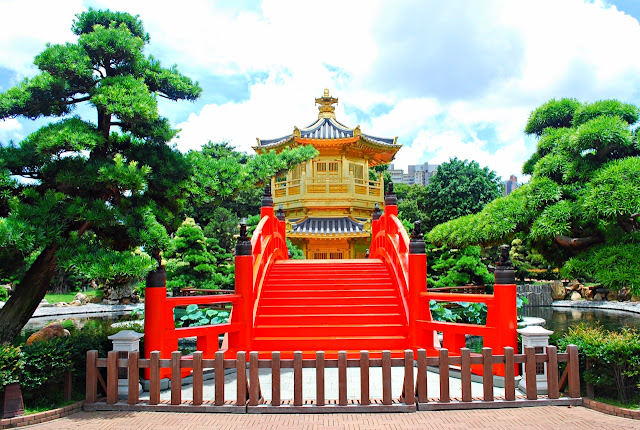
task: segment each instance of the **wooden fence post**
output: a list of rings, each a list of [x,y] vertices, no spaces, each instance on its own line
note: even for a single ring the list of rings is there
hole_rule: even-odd
[[[195,351],[193,354],[193,405],[201,405],[203,401],[203,381],[204,377],[203,372],[203,366],[202,362],[203,356],[203,351]]]
[[[492,349],[487,347],[482,347],[483,365],[483,397],[485,401],[494,401],[493,388],[493,362]]]
[[[138,403],[139,397],[139,369],[138,365],[139,361],[139,351],[132,351],[128,353],[128,401],[129,405],[134,405]]]
[[[514,347],[504,347],[505,365],[504,363],[505,375],[505,399],[508,401],[513,401],[516,399],[515,392],[515,372]]]
[[[245,405],[247,400],[247,394],[246,389],[247,389],[246,366],[246,351],[238,351],[236,357],[236,370],[237,392],[237,396],[236,405],[238,406]]]
[[[280,406],[281,402],[281,374],[280,351],[272,351],[272,397],[271,406]]]
[[[224,366],[224,351],[217,351],[215,354],[215,368],[214,372],[215,380],[215,399],[214,401],[216,406],[224,405],[225,400],[224,395],[225,395],[224,384],[225,375]]]
[[[318,406],[325,406],[325,384],[324,371],[325,365],[324,356],[324,351],[317,351],[316,354],[316,402]]]
[[[537,398],[536,365],[535,347],[525,347],[526,362],[525,363],[526,387],[527,399],[532,400],[536,400]]]
[[[181,404],[182,385],[181,370],[181,357],[182,355],[180,351],[173,351],[171,354],[171,405],[177,405]]]
[[[461,378],[462,400],[464,402],[472,402],[471,377],[471,370],[470,353],[470,349],[465,347],[466,348],[461,348]]]
[[[548,399],[559,399],[558,376],[557,350],[556,346],[550,345],[546,347],[548,357],[547,370],[547,379]]]
[[[369,351],[361,351],[360,356],[360,376],[361,388],[360,403],[363,405],[369,405],[370,403],[369,379],[370,374],[369,369]]]
[[[567,345],[567,351],[569,360],[568,364],[569,368],[568,380],[569,390],[569,396],[573,398],[580,398],[580,387],[579,366],[578,347],[575,345]]]
[[[107,357],[107,404],[115,404],[118,399],[118,369],[117,362],[119,351],[109,351]]]
[[[347,405],[347,355],[346,351],[339,351],[338,356],[338,376],[339,398],[339,405],[343,406]]]
[[[442,347],[439,351],[439,369],[440,391],[440,402],[446,403],[450,402],[449,377],[449,369],[448,354],[448,350]]]
[[[417,395],[419,403],[426,403],[428,400],[427,390],[428,386],[427,379],[427,368],[426,349],[417,349],[417,371],[416,386],[415,391]]]
[[[95,403],[97,400],[97,374],[98,370],[97,365],[97,359],[98,351],[94,350],[87,351],[86,379],[86,384],[85,403]]]
[[[389,350],[383,350],[382,353],[382,376],[383,398],[383,405],[392,405],[392,394],[391,390],[392,386],[391,381],[391,355]]]
[[[404,391],[405,389],[404,398],[404,404],[411,405],[415,404],[414,379],[413,364],[414,366],[413,354],[413,350],[407,349],[404,353]]]
[[[294,406],[301,406],[303,402],[303,386],[302,363],[302,351],[295,351],[294,354],[293,371],[294,369]]]
[[[260,398],[260,393],[259,372],[258,363],[259,353],[256,351],[252,351],[250,353],[250,357],[249,384],[249,406],[257,406],[259,402]]]
[[[150,395],[149,405],[157,405],[160,400],[160,367],[159,363],[160,357],[160,351],[152,351],[150,354]]]

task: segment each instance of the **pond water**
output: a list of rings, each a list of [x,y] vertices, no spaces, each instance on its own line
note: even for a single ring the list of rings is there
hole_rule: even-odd
[[[525,307],[522,312],[523,316],[539,317],[546,320],[545,328],[554,331],[554,336],[560,336],[568,332],[569,327],[583,323],[589,326],[594,326],[598,324],[610,331],[619,331],[624,327],[632,327],[640,329],[640,314],[619,311],[570,308],[546,307]]]

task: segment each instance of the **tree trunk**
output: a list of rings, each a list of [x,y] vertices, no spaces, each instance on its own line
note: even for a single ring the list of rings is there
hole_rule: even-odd
[[[41,252],[25,274],[25,275],[9,299],[0,311],[0,344],[13,342],[23,328],[32,316],[45,295],[55,273],[57,245],[50,245]]]

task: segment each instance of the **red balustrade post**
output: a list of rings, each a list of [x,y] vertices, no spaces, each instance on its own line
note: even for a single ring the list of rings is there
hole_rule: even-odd
[[[165,351],[165,330],[167,294],[166,287],[166,272],[161,262],[161,258],[159,254],[154,254],[154,258],[158,261],[158,268],[147,275],[145,289],[144,350],[144,357],[149,359],[151,351],[160,351],[163,358],[168,358],[169,351]],[[148,368],[144,370],[144,378],[150,380],[150,372]]]
[[[494,312],[498,313],[492,316],[492,324],[495,324],[495,346],[492,348],[499,353],[503,352],[504,347],[511,347],[517,350],[517,312],[516,295],[515,272],[512,264],[509,259],[509,245],[502,245],[499,260],[496,264],[495,274],[494,297]],[[504,376],[504,370],[501,366],[497,366],[497,374]]]
[[[379,209],[379,205],[376,201],[375,205],[374,210],[372,214],[372,240],[375,238],[379,230],[379,221],[381,214],[380,207]]]
[[[245,329],[238,332],[229,333],[229,349],[251,351],[251,341],[253,333],[253,306],[254,302],[253,279],[253,259],[251,242],[247,234],[247,227],[245,223],[241,223],[240,234],[236,247],[235,266],[235,293],[241,296],[237,303],[234,307],[232,317],[232,322],[242,323],[245,325]]]
[[[420,293],[426,292],[427,286],[426,282],[427,274],[427,260],[425,244],[420,227],[420,221],[415,221],[414,226],[409,245],[409,271],[408,282],[409,298],[408,296],[410,344],[416,350],[422,348],[434,348],[433,341],[433,336],[429,337],[425,330],[419,328],[417,320],[430,321],[430,313],[426,305],[426,300],[420,297]],[[428,339],[431,339],[430,344]]]

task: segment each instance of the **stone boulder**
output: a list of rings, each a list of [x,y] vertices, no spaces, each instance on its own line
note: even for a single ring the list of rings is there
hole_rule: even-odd
[[[576,301],[582,299],[582,295],[577,291],[572,291],[569,297],[569,300],[574,301]]]
[[[552,299],[555,300],[564,300],[567,294],[566,290],[562,282],[554,282],[551,287],[551,291]]]
[[[596,293],[595,289],[590,287],[586,287],[582,288],[581,292],[584,298],[588,300],[593,300]]]
[[[618,298],[618,294],[616,291],[612,290],[610,290],[606,297],[606,300],[611,301],[616,301]]]
[[[573,280],[568,284],[567,289],[570,291],[575,291],[580,289],[581,285],[579,281],[577,280]]]
[[[69,303],[69,306],[80,306],[84,304],[79,300],[74,300]]]
[[[102,303],[102,297],[99,297],[98,296],[91,298],[89,301],[89,303],[95,304]]]
[[[619,301],[627,301],[631,299],[631,295],[630,291],[626,287],[622,287],[618,292],[617,299]]]
[[[78,292],[74,298],[74,301],[80,301],[82,305],[87,304],[89,300],[87,296],[84,294],[80,292],[79,293]]]
[[[63,328],[62,324],[57,322],[52,322],[37,332],[32,334],[26,341],[26,345],[30,345],[36,342],[49,340],[56,337],[65,337],[70,335],[69,331]]]

